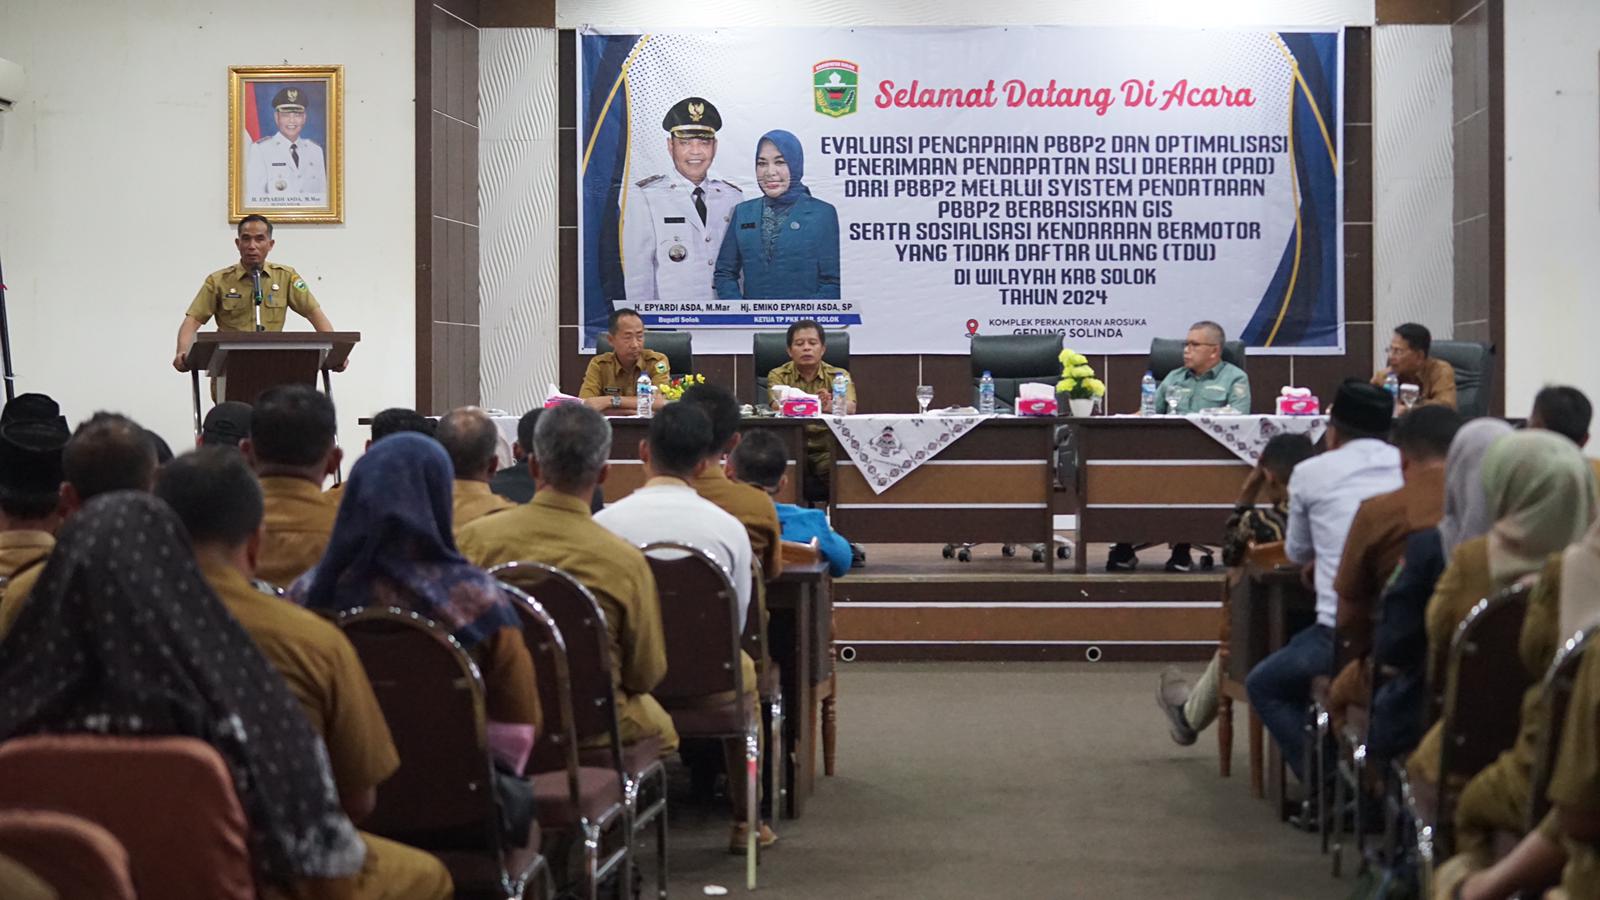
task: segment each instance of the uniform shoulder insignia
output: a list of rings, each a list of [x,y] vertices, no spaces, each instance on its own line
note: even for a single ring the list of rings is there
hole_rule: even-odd
[[[713,179],[714,182],[725,186],[737,193],[742,193],[742,189],[738,185],[733,183],[733,182],[722,179]]]
[[[263,145],[273,140],[276,136],[276,131],[274,134],[263,137],[253,142],[257,145]]]
[[[643,179],[637,182],[636,183],[636,187],[643,188],[652,185],[662,180],[666,177],[660,173]]]

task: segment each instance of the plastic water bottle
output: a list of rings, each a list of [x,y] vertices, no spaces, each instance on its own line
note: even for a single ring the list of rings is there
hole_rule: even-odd
[[[647,418],[652,416],[654,386],[648,375],[641,374],[638,380],[636,388],[637,416]]]
[[[841,416],[847,414],[849,377],[843,372],[838,372],[834,377],[832,383],[832,414]]]
[[[994,380],[990,371],[985,370],[982,374],[979,384],[979,414],[989,415],[995,413],[996,409]]]
[[[1141,403],[1141,415],[1146,416],[1156,415],[1156,402],[1157,384],[1152,372],[1147,371],[1142,378],[1140,391]]]
[[[1384,382],[1384,387],[1386,391],[1390,393],[1392,402],[1398,403],[1399,388],[1400,384],[1397,375],[1391,371],[1386,376]]]

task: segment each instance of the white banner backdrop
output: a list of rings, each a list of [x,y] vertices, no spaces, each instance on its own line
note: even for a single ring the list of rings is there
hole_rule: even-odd
[[[808,318],[851,330],[853,353],[965,353],[972,334],[1063,333],[1068,346],[1085,353],[1146,353],[1152,336],[1181,336],[1195,319],[1214,319],[1258,352],[1339,353],[1343,350],[1341,124],[1343,32],[1023,27],[962,29],[735,29],[668,33],[584,28],[579,39],[580,291],[587,348],[614,308],[635,307],[649,327],[694,330],[697,352],[749,353],[751,332]]]

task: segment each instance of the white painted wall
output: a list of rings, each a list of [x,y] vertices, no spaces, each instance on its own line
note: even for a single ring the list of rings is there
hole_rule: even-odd
[[[1453,337],[1454,234],[1452,229],[1454,188],[1451,29],[1445,25],[1377,26],[1372,33],[1373,87],[1373,240],[1374,250],[1373,369],[1383,368],[1391,330],[1403,322],[1418,322],[1428,327],[1436,339]]]
[[[1596,350],[1600,334],[1600,5],[1590,0],[1549,0],[1537,3],[1505,3],[1505,172],[1506,332],[1502,350],[1506,363],[1506,415],[1526,416],[1538,389],[1546,383],[1571,384],[1600,402],[1600,362]]]
[[[296,267],[310,283],[336,327],[364,335],[347,373],[334,379],[346,451],[359,449],[367,431],[355,419],[380,408],[414,402],[414,5],[408,0],[277,0],[269,9],[219,0],[3,0],[0,4],[0,56],[26,66],[27,95],[7,117],[0,152],[0,256],[4,262],[18,389],[52,393],[74,421],[102,408],[125,412],[162,435],[178,450],[193,443],[189,379],[170,368],[177,325],[207,273],[237,261],[226,216],[228,65],[337,64],[345,65],[345,225],[279,227],[272,259]],[[310,327],[292,314],[290,329]]]

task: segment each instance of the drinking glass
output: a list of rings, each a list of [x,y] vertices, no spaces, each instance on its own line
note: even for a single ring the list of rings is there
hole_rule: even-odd
[[[1179,406],[1185,403],[1188,399],[1191,392],[1191,388],[1181,387],[1173,387],[1168,390],[1167,395],[1167,399],[1170,415],[1179,415]]]
[[[916,387],[915,395],[919,408],[920,414],[927,414],[930,405],[933,399],[934,391],[932,385],[920,385]]]
[[[1401,403],[1405,409],[1409,410],[1415,406],[1420,398],[1420,386],[1415,384],[1404,383],[1399,386],[1399,398]]]

